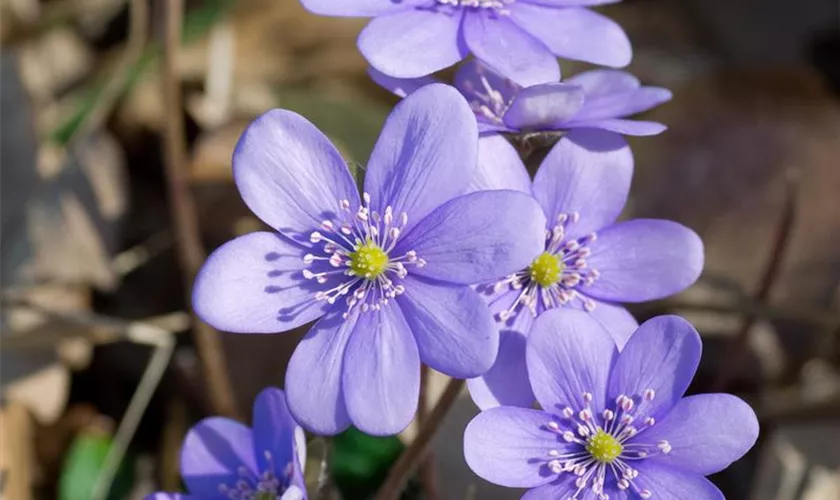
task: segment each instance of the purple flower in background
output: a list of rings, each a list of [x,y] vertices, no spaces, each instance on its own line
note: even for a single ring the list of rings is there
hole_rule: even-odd
[[[613,67],[625,67],[633,57],[630,42],[620,26],[602,15],[582,7],[611,3],[618,0],[302,0],[303,5],[312,12],[324,15],[374,18],[361,33],[358,40],[359,49],[372,66],[383,73],[400,78],[413,78],[427,75],[455,64],[471,53],[502,74],[515,78],[523,85],[546,81],[557,81],[560,76],[557,57],[582,61]]]
[[[607,329],[621,349],[638,324],[620,303],[653,300],[674,294],[693,284],[699,276],[704,262],[702,241],[693,231],[677,223],[665,220],[643,219],[615,222],[627,201],[633,170],[633,156],[625,140],[619,134],[591,129],[580,129],[571,132],[557,143],[543,161],[532,183],[514,148],[501,136],[484,137],[479,142],[479,168],[472,184],[473,190],[512,189],[534,195],[542,208],[549,224],[540,230],[545,245],[534,255],[529,265],[503,279],[480,287],[502,329],[499,354],[493,367],[481,377],[468,381],[471,394],[478,407],[485,408],[501,404],[527,406],[533,402],[524,362],[525,339],[535,317],[553,308],[573,308],[586,311]]]
[[[582,128],[594,128],[635,136],[657,135],[667,129],[662,123],[627,119],[631,115],[649,110],[671,99],[671,92],[663,88],[642,86],[637,78],[625,71],[600,69],[581,73],[562,82],[538,83],[524,87],[496,73],[477,60],[471,60],[460,67],[455,77],[454,86],[466,97],[478,120],[479,132],[483,134],[502,132],[514,133],[544,131],[565,131]],[[402,97],[436,80],[430,77],[411,79],[402,79],[390,77],[371,68],[369,74],[381,86]]]
[[[294,351],[285,377],[290,410],[300,424],[319,434],[335,434],[352,424],[368,434],[395,434],[408,425],[417,408],[420,362],[458,379],[478,376],[491,367],[498,349],[498,329],[481,296],[468,285],[500,278],[526,265],[543,244],[544,215],[532,197],[514,190],[466,193],[476,168],[478,135],[474,118],[462,96],[454,88],[439,84],[425,87],[399,103],[387,120],[368,163],[362,198],[343,158],[324,135],[300,115],[279,109],[264,114],[249,126],[238,143],[233,158],[234,180],[249,209],[278,232],[259,232],[242,236],[220,247],[207,260],[194,286],[193,304],[198,316],[221,330],[249,333],[279,333],[318,320]]]
[[[228,418],[213,417],[202,420],[188,432],[182,447],[180,461],[181,475],[190,494],[158,493],[148,496],[145,500],[212,500],[235,499],[272,500],[299,500],[307,498],[303,476],[306,447],[304,432],[295,422],[289,413],[283,391],[275,388],[266,388],[256,397],[253,409],[253,429]]]
[[[724,500],[722,493],[704,477],[727,467],[754,446],[759,430],[755,413],[744,401],[727,394],[708,394],[683,397],[698,367],[702,345],[696,330],[685,320],[676,316],[660,316],[641,324],[620,354],[610,336],[593,318],[579,311],[556,310],[537,318],[527,343],[527,371],[542,410],[516,407],[499,407],[483,411],[467,425],[464,440],[465,459],[473,471],[484,479],[503,486],[531,488],[522,500],[593,499]]]

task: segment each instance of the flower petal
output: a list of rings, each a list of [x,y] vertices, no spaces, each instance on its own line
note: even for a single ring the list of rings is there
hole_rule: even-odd
[[[397,297],[397,301],[416,340],[422,362],[434,369],[455,378],[468,378],[483,374],[491,367],[498,351],[499,345],[498,329],[482,298],[468,286],[449,286],[409,276],[404,282],[405,293]]]
[[[401,240],[394,251],[394,255],[401,255],[412,249],[428,263],[422,267],[411,266],[410,273],[451,283],[473,284],[494,280],[524,268],[544,249],[545,238],[544,234],[545,218],[539,206],[532,197],[512,190],[498,190],[471,193],[457,198],[441,206],[417,224],[415,228]]]
[[[638,302],[663,298],[683,290],[695,282],[702,271],[704,259],[702,242],[697,234],[680,224],[665,220],[637,219],[618,223],[598,232],[598,238],[590,244],[591,254],[587,260],[589,267],[598,270],[601,276],[583,290],[586,294],[603,300],[619,302]]]
[[[604,406],[609,372],[618,351],[608,332],[593,318],[585,312],[568,308],[558,308],[544,313],[535,320],[527,341],[526,360],[531,386],[539,402],[546,411],[557,413],[570,406],[575,411],[581,411],[586,405],[583,398],[585,392],[593,395],[592,408],[598,413]]]
[[[414,92],[397,105],[388,118],[371,156],[365,178],[365,191],[372,196],[374,209],[382,213],[387,205],[392,205],[395,214],[408,213],[409,227],[420,221],[435,208],[461,194],[466,190],[476,168],[478,135],[475,117],[464,98],[452,87],[441,84],[430,84]]]
[[[545,484],[553,479],[554,475],[548,473],[546,466],[549,450],[556,449],[562,454],[571,446],[567,443],[559,440],[559,436],[548,429],[547,424],[552,420],[552,416],[542,411],[532,409],[508,407],[499,407],[483,411],[466,426],[464,437],[464,456],[469,467],[479,476],[495,484],[510,487],[532,487]]]
[[[477,59],[470,59],[460,66],[454,77],[453,84],[473,106],[486,105],[494,117],[501,118],[502,111],[513,99],[522,87],[511,79],[498,73]],[[478,114],[480,120],[482,115]]]
[[[354,425],[365,433],[373,435],[393,435],[399,433],[411,422],[418,405],[420,374],[420,362],[417,347],[411,331],[398,304],[390,303],[380,310],[361,313],[348,343],[344,358],[342,382],[348,413]]]
[[[620,134],[632,136],[652,136],[657,135],[667,130],[667,126],[658,122],[624,119],[603,119],[599,120],[574,120],[563,125],[570,129],[584,128],[597,129],[614,132]]]
[[[670,453],[656,455],[650,458],[657,463],[678,468],[705,476],[721,471],[743,456],[756,442],[759,432],[759,426],[755,413],[751,407],[739,398],[728,394],[703,394],[688,397],[681,400],[673,407],[663,419],[634,439],[636,442],[657,443],[661,440],[667,440],[672,448]]]
[[[618,2],[622,0],[519,0],[521,1],[533,4],[557,7],[593,6],[609,4]]]
[[[725,500],[724,496],[714,484],[701,475],[687,472],[674,468],[660,465],[651,460],[639,460],[634,465],[640,474],[633,482],[641,489],[646,489],[652,493],[651,497],[660,500]]]
[[[292,485],[284,492],[280,498],[280,500],[304,500],[306,497],[305,491],[301,487],[296,485]]]
[[[349,427],[351,422],[346,408],[341,379],[343,359],[348,340],[356,322],[356,315],[351,315],[346,321],[342,317],[342,308],[338,307],[325,316],[314,325],[296,348],[290,360],[285,379],[285,386],[288,406],[295,420],[306,429],[320,435],[334,435]]]
[[[295,434],[299,427],[289,412],[284,391],[273,387],[262,389],[256,398],[253,407],[253,425],[254,449],[258,471],[270,470],[273,466],[276,470],[282,470],[295,459]],[[266,456],[266,452],[271,454],[270,459]]]
[[[699,364],[702,348],[700,337],[692,325],[680,316],[665,315],[653,318],[643,323],[631,337],[619,356],[610,376],[608,395],[610,401],[622,394],[636,399],[635,415],[638,421],[642,416],[651,416],[658,420],[682,398],[692,379]],[[639,398],[649,389],[654,390],[654,399],[648,400]]]
[[[478,165],[467,192],[505,189],[519,191],[531,195],[531,180],[526,169],[514,147],[502,135],[491,135],[479,139],[478,148]]]
[[[194,495],[214,497],[218,495],[220,484],[235,489],[235,484],[240,478],[239,470],[242,466],[252,473],[256,471],[252,434],[251,430],[242,424],[231,419],[219,417],[211,417],[201,421],[188,431],[181,450],[180,465],[181,475],[189,491]]]
[[[639,88],[641,84],[635,76],[627,72],[613,69],[595,69],[577,74],[564,80],[567,83],[582,86],[585,90],[587,99],[603,95],[607,95],[619,92],[631,91]]]
[[[526,130],[543,130],[552,128],[554,124],[564,122],[575,116],[578,111],[584,103],[584,93],[582,88],[577,86],[563,83],[546,83],[526,88],[519,92],[504,115],[504,123],[511,128]]]
[[[573,495],[581,491],[575,484],[576,476],[565,473],[552,482],[529,490],[521,498],[521,500],[552,500],[572,498]],[[610,499],[614,498],[610,491]],[[584,490],[585,494],[588,491]],[[617,500],[624,500],[620,498]]]
[[[621,118],[649,110],[672,99],[672,93],[667,89],[655,87],[643,87],[634,90],[596,96],[587,95],[586,101],[574,118],[576,122],[617,118]]]
[[[358,48],[371,66],[385,74],[399,78],[413,78],[425,76],[453,65],[467,56],[468,52],[460,37],[461,13],[446,13],[429,10],[412,9],[374,18],[363,30],[358,39]]]
[[[386,0],[345,0],[341,1],[329,0],[301,0],[302,5],[308,10],[313,13],[326,16],[349,17],[371,17],[410,9],[414,6],[425,4],[429,0],[402,0],[398,1]]]
[[[530,408],[536,399],[530,385],[525,360],[526,336],[520,332],[509,330],[503,330],[500,334],[498,355],[492,367],[481,377],[470,379],[467,383],[470,395],[475,404],[483,410],[499,406],[516,406]]]
[[[206,322],[223,331],[246,333],[274,333],[286,331],[321,317],[328,306],[325,301],[315,302],[314,295],[318,290],[336,283],[341,277],[333,278],[323,285],[303,278],[305,248],[277,234],[266,232],[256,232],[239,237],[222,245],[209,256],[198,273],[193,289],[192,302],[196,314]]]
[[[147,495],[143,500],[199,500],[197,497],[190,495],[179,493],[172,493],[158,492]]]
[[[507,16],[494,16],[485,12],[471,12],[464,17],[464,36],[470,51],[492,69],[520,85],[525,86],[548,82],[557,82],[560,78],[560,69],[557,61],[548,48],[541,41],[522,30]]]
[[[371,67],[368,71],[369,76],[379,85],[399,97],[403,98],[424,86],[429,84],[439,82],[434,78],[429,76],[417,78],[397,78],[389,76]]]
[[[630,337],[637,329],[640,325],[627,309],[622,306],[605,302],[595,301],[596,305],[595,309],[591,310],[589,314],[606,329],[616,344],[619,350],[623,349]]]
[[[543,43],[557,56],[612,67],[625,67],[632,59],[632,48],[626,34],[619,25],[605,16],[584,8],[556,8],[522,2],[518,2],[510,8],[512,21]]]
[[[291,111],[276,109],[264,113],[250,124],[240,138],[233,153],[233,177],[244,201],[251,211],[270,226],[296,241],[318,227],[321,222],[334,214],[340,200],[347,199],[356,207],[359,199],[356,185],[343,159],[326,136],[305,118]]]
[[[553,227],[557,214],[576,212],[580,213],[580,221],[568,227],[566,240],[580,237],[603,228],[615,220],[625,205],[629,192],[634,166],[633,155],[625,140],[616,134],[594,130],[575,130],[558,142],[543,161],[535,176],[533,188],[535,198],[539,201]]]

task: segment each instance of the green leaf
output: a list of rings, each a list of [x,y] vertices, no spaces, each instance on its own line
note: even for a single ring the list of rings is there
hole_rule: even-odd
[[[112,445],[112,437],[99,433],[82,433],[75,438],[66,456],[59,481],[59,500],[90,500],[98,478],[108,452]],[[127,497],[133,485],[134,479],[134,468],[133,457],[126,455],[118,470],[111,487],[110,493],[107,498],[111,500],[121,500]]]
[[[390,468],[403,451],[404,445],[396,436],[388,437],[376,437],[365,434],[353,427],[334,438],[331,466],[332,477],[344,499],[364,499],[373,495],[384,480]]]

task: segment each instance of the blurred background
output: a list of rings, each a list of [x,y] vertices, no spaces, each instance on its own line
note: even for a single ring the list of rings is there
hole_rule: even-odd
[[[190,0],[182,13],[174,0],[0,0],[1,90],[0,110],[2,330],[0,349],[0,499],[133,500],[160,489],[179,491],[177,453],[187,428],[203,415],[224,414],[249,420],[251,400],[264,385],[281,385],[286,364],[303,330],[273,337],[220,334],[192,321],[186,297],[190,281],[205,252],[236,235],[262,228],[240,200],[231,179],[230,155],[237,138],[251,118],[272,107],[300,111],[329,135],[351,162],[364,163],[395,98],[371,83],[354,41],[365,20],[323,18],[306,13],[296,0]],[[691,392],[733,391],[754,405],[763,427],[755,450],[714,479],[730,500],[840,500],[840,3],[834,0],[627,0],[600,9],[624,26],[635,46],[631,69],[644,83],[672,88],[675,99],[647,115],[670,126],[664,135],[632,141],[637,163],[628,216],[670,218],[694,228],[706,241],[706,270],[699,283],[680,296],[633,308],[639,320],[665,312],[683,314],[704,334],[704,358]],[[377,440],[352,431],[330,441],[316,440],[310,445],[309,474],[324,498],[365,499],[375,490],[415,429],[399,437]],[[462,429],[477,411],[464,393],[433,443],[434,461],[412,480],[404,499],[516,499],[522,493],[488,485],[465,468],[461,448]],[[446,380],[432,373],[426,397],[434,401]],[[581,64],[562,62],[566,76],[587,68]]]

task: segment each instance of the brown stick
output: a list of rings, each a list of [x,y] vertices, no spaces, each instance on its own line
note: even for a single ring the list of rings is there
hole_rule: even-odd
[[[420,478],[425,496],[426,500],[439,500],[439,494],[437,488],[437,479],[436,477],[434,455],[430,450],[420,465]],[[424,363],[421,367],[421,373],[419,403],[416,420],[418,427],[422,427],[427,419],[429,411],[429,394],[430,370]]]
[[[778,273],[789,245],[795,220],[798,197],[798,177],[790,175],[787,182],[785,203],[778,223],[770,257],[765,266],[759,286],[752,297],[755,301],[762,304],[766,302],[778,277]],[[748,352],[749,333],[757,318],[756,314],[749,314],[745,318],[732,346],[723,362],[714,387],[717,392],[727,390],[733,379],[737,374],[737,368],[743,363],[743,358]]]
[[[420,428],[414,440],[403,453],[391,469],[386,480],[373,500],[397,500],[411,474],[426,454],[431,441],[444,418],[454,404],[464,385],[464,380],[456,379],[450,379],[443,393],[425,422]]]
[[[168,183],[170,205],[179,256],[189,300],[192,283],[206,255],[201,240],[194,201],[188,183],[189,176],[186,170],[186,143],[180,81],[177,65],[177,56],[181,41],[184,8],[183,0],[161,0],[161,6],[165,15],[164,68],[163,89],[166,108],[165,134],[164,138],[166,175]],[[236,405],[227,370],[218,332],[194,317],[193,333],[207,383],[211,403],[216,414],[232,417],[236,416]]]

